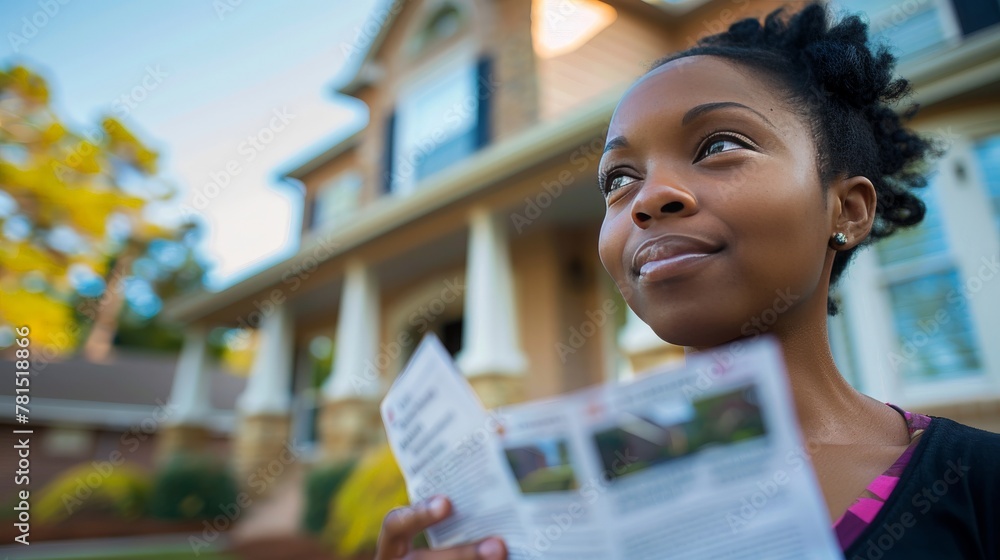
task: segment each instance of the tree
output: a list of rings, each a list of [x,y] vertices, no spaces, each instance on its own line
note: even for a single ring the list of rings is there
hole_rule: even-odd
[[[108,115],[92,130],[74,131],[62,123],[49,104],[49,88],[42,77],[19,65],[0,72],[0,256],[0,346],[5,344],[3,332],[20,325],[30,325],[32,345],[54,355],[68,354],[82,345],[89,359],[103,359],[112,345],[122,317],[148,319],[159,312],[160,297],[201,285],[205,270],[194,254],[195,225],[166,227],[144,217],[149,204],[170,200],[176,191],[157,177],[158,154],[144,145],[122,122]]]

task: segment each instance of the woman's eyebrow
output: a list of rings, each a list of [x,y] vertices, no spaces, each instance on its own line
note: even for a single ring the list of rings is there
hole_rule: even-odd
[[[617,136],[609,141],[608,141],[604,149],[603,153],[606,153],[611,150],[619,148],[626,148],[630,146],[627,140],[624,136]]]
[[[758,116],[772,128],[777,130],[777,127],[772,123],[760,112],[748,106],[736,102],[727,101],[723,102],[715,102],[702,104],[692,108],[684,115],[681,122],[682,126],[686,125],[692,120],[706,113],[717,110],[727,108],[738,108],[750,111]]]

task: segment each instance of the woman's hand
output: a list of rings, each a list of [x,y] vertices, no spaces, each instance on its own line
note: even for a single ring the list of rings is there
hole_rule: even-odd
[[[453,512],[450,501],[442,496],[436,496],[412,506],[397,508],[389,512],[384,519],[376,553],[375,560],[504,560],[507,556],[505,545],[499,538],[491,537],[478,542],[440,550],[412,550],[411,543],[416,535],[430,526],[443,520]]]

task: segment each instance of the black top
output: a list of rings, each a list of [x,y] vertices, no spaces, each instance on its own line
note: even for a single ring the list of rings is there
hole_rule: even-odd
[[[873,521],[845,552],[846,560],[980,559],[1000,560],[1000,435],[969,427],[945,418],[933,417],[896,487]]]

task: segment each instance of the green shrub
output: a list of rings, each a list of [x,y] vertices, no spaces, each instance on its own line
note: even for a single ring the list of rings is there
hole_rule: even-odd
[[[222,463],[210,457],[201,456],[183,455],[174,458],[157,473],[150,502],[150,512],[156,517],[173,520],[206,519],[222,514],[231,509],[237,501],[237,488],[232,475]]]
[[[356,461],[349,460],[311,471],[307,476],[306,483],[306,501],[303,522],[303,526],[309,533],[320,534],[329,520],[330,506],[334,496],[353,470]]]
[[[145,514],[148,508],[152,485],[147,474],[127,465],[111,466],[108,462],[101,465],[94,463],[85,463],[73,467],[45,486],[39,493],[33,511],[40,523],[52,523],[83,514],[104,514],[122,518],[133,518]]]

